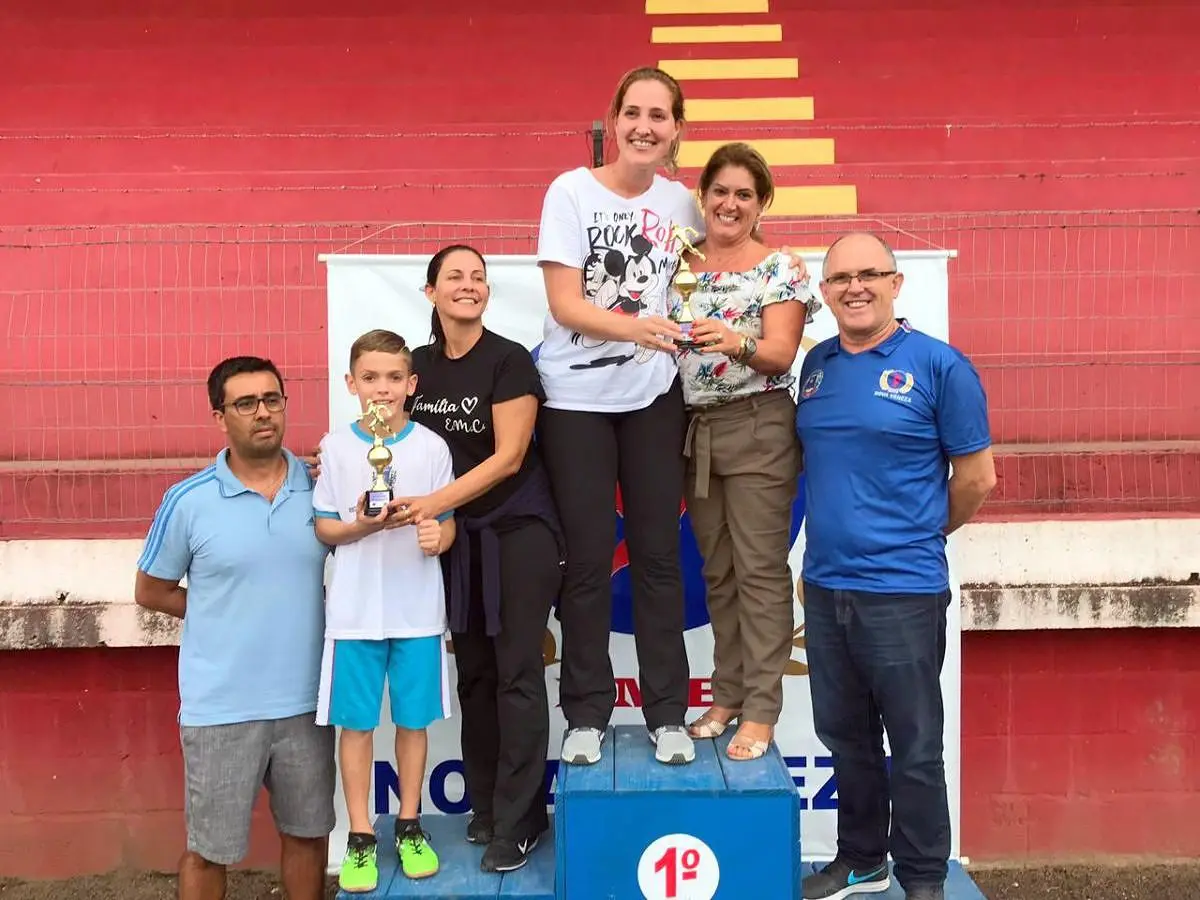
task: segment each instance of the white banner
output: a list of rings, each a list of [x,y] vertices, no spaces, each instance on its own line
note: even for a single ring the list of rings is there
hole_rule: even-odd
[[[393,329],[415,347],[429,340],[431,305],[423,293],[428,256],[332,255],[322,258],[328,265],[328,314],[330,427],[359,416],[357,401],[343,386],[350,345],[360,334],[375,328]],[[794,775],[802,800],[801,840],[805,860],[831,859],[836,849],[836,797],[829,752],[814,735],[805,658],[802,604],[797,600],[793,658],[784,681],[784,712],[775,737]],[[546,305],[542,276],[532,257],[492,257],[487,260],[491,297],[485,317],[487,327],[536,351],[541,341]],[[905,280],[896,310],[916,328],[944,340],[948,338],[947,251],[897,252]],[[692,673],[689,721],[711,702],[712,637],[705,606],[701,562],[686,513],[680,523],[687,612],[686,638]],[[612,724],[642,723],[632,628],[630,587],[620,525],[612,575],[614,606],[611,652],[617,683],[617,705]],[[946,660],[942,678],[945,706],[945,758],[953,833],[952,857],[959,853],[960,614],[958,584],[951,555],[953,601],[950,606]],[[430,728],[429,775],[424,794],[423,813],[466,813],[459,739],[460,722],[455,700],[454,717]],[[396,813],[392,728],[382,723],[375,736],[376,763],[371,795],[374,813]],[[558,621],[548,622],[546,675],[551,708],[548,780],[551,792],[565,722],[558,707]],[[794,580],[799,580],[803,550],[803,490],[799,491],[793,518],[794,543],[789,559]],[[836,333],[836,323],[825,307],[806,330],[805,348]],[[344,850],[347,824],[339,783],[338,798],[339,823],[330,844],[331,865],[338,863]],[[820,273],[822,254],[805,254],[810,272]],[[385,694],[381,723],[390,722]],[[803,352],[793,368],[799,374]]]

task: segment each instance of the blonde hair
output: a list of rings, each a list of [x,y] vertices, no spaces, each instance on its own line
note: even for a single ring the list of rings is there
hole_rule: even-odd
[[[412,362],[411,353],[404,338],[391,331],[382,329],[376,329],[362,335],[354,341],[350,349],[349,360],[350,373],[353,373],[355,364],[362,355],[368,352],[381,352],[401,355],[405,360],[411,372]]]

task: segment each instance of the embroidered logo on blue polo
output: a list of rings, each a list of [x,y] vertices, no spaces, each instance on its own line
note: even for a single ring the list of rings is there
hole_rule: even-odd
[[[878,381],[879,390],[873,392],[875,396],[907,403],[911,403],[912,399],[909,395],[915,385],[915,379],[911,372],[892,369],[883,369]]]
[[[821,385],[823,381],[823,370],[818,369],[810,374],[803,384],[801,395],[804,400],[814,395]]]

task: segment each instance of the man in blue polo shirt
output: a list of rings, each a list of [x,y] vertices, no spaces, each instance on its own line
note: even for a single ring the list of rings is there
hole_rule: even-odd
[[[334,731],[315,724],[324,624],[323,573],[327,550],[315,537],[311,481],[305,464],[283,448],[286,400],[281,376],[270,360],[238,356],[217,364],[207,379],[213,417],[228,441],[211,466],[169,488],[153,521],[138,566],[134,597],[140,606],[183,619],[179,660],[180,728],[184,760],[187,848],[179,867],[180,900],[221,900],[225,894],[225,868],[246,854],[252,808],[263,785],[282,841],[282,880],[290,900],[323,899],[328,836],[335,824]]]
[[[973,517],[995,483],[985,394],[975,369],[962,353],[894,318],[894,302],[903,281],[892,250],[877,236],[854,232],[837,240],[826,253],[821,290],[838,324],[839,334],[808,351],[801,372],[796,427],[803,446],[806,490],[806,543],[803,565],[806,642],[816,734],[832,753],[839,794],[837,859],[802,883],[804,900],[832,900],[889,889],[888,851],[908,900],[942,900],[950,846],[950,823],[943,760],[943,704],[939,678],[945,654],[947,613],[950,597],[945,537]],[[885,726],[892,754],[890,777],[882,746]]]

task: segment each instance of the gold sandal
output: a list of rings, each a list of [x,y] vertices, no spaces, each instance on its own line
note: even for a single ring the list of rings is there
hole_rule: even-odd
[[[733,761],[750,761],[759,759],[765,755],[769,748],[771,739],[765,740],[754,739],[744,735],[739,731],[731,740],[726,749],[726,756]],[[735,747],[748,753],[748,755],[735,755],[731,752]]]
[[[734,711],[726,722],[721,722],[712,715],[711,708],[688,726],[688,733],[694,739],[714,739],[720,737],[726,730],[740,715],[739,711]]]

